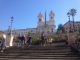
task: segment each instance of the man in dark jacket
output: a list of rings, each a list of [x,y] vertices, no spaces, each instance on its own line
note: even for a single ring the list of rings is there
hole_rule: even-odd
[[[30,46],[32,42],[32,39],[30,35],[28,35],[27,40],[28,45]]]

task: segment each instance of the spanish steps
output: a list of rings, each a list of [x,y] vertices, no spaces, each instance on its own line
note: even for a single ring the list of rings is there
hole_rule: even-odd
[[[28,60],[26,59],[31,60],[36,60],[34,59],[41,60],[39,59],[44,60],[80,60],[79,56],[79,52],[76,52],[73,48],[73,51],[70,46],[69,46],[64,43],[58,44],[60,43],[55,43],[54,45],[54,43],[51,45],[47,45],[43,46],[39,45],[30,45],[32,46],[22,48],[18,47],[10,47],[5,49],[3,53],[0,53],[0,60]]]

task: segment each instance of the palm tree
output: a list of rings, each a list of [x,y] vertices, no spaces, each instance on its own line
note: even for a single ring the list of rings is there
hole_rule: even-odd
[[[73,31],[75,31],[74,22],[74,16],[75,16],[77,12],[76,13],[76,8],[75,10],[74,8],[70,10],[70,15],[72,16],[73,24]]]

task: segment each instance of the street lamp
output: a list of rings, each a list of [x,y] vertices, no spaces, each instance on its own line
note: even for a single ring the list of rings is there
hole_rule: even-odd
[[[70,12],[67,13],[69,20],[70,22]]]
[[[69,28],[69,32],[71,32],[71,28],[70,19],[70,12],[67,13],[67,14],[69,21],[69,26],[70,24]]]
[[[46,27],[46,11],[45,13],[45,29]]]
[[[10,37],[10,46],[13,46],[13,40],[12,29],[13,19],[14,19],[12,15],[11,20],[11,26]]]
[[[14,17],[12,15],[11,20],[11,36],[12,34],[12,26]]]

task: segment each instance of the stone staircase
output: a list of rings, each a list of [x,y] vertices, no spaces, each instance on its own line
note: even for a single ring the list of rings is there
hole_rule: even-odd
[[[36,46],[31,46],[26,48],[12,47],[5,49],[3,53],[0,53],[0,60],[21,60],[25,59],[23,60],[30,59],[38,59],[36,60],[41,59],[46,59],[51,60],[49,59],[58,60],[80,60],[79,55],[78,54],[74,54],[74,52],[71,52],[71,51],[70,47],[66,45],[60,46],[61,45],[53,46],[54,45],[49,46],[45,46],[35,45]]]

